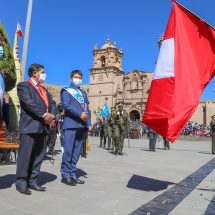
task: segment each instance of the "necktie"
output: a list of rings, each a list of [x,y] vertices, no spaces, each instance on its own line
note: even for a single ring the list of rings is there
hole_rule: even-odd
[[[39,92],[39,93],[43,100],[47,108],[48,108],[49,104],[48,102],[48,98],[46,92],[43,88],[43,87],[38,84],[37,83],[37,88]]]

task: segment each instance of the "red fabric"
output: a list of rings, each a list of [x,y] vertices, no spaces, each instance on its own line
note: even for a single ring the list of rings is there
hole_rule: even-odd
[[[174,2],[171,14],[164,38],[166,39],[170,38],[174,38],[174,70],[175,77],[171,78],[165,78],[153,80],[151,85],[149,97],[143,118],[143,123],[153,129],[161,135],[172,142],[176,139],[180,132],[197,108],[200,98],[204,89],[215,74],[215,30],[202,20],[181,6],[176,2]]]
[[[49,105],[49,104],[47,95],[46,90],[40,85],[38,83],[36,87],[35,85],[31,79],[28,81],[36,90],[37,90],[45,104],[48,109]]]

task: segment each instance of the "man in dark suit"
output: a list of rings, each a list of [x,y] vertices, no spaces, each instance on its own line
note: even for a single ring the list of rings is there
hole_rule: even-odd
[[[17,87],[17,91],[20,102],[21,109],[19,129],[20,135],[20,146],[18,154],[16,176],[16,182],[15,180],[16,189],[21,193],[29,195],[32,193],[28,188],[38,191],[45,191],[45,187],[42,187],[38,185],[37,179],[39,175],[42,162],[44,158],[45,152],[45,136],[49,133],[50,129],[50,123],[54,120],[55,116],[55,112],[54,103],[50,95],[40,84],[44,82],[46,78],[46,76],[43,65],[38,64],[32,64],[28,70],[28,74],[30,78],[27,82],[20,82]]]
[[[85,182],[77,178],[76,171],[76,165],[78,161],[80,155],[81,149],[83,142],[83,135],[86,130],[91,130],[90,112],[88,106],[89,104],[86,92],[80,89],[82,82],[82,72],[78,70],[74,70],[71,74],[71,82],[70,86],[64,88],[61,92],[61,101],[65,112],[63,124],[63,131],[64,135],[63,143],[64,151],[62,159],[61,169],[62,179],[62,183],[66,183],[64,184],[74,186],[77,184],[82,184]]]

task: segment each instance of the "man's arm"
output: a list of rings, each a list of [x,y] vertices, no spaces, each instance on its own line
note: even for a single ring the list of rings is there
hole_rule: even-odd
[[[28,112],[38,117],[39,118],[43,119],[43,117],[45,113],[40,107],[41,106],[36,105],[35,102],[32,98],[29,90],[27,84],[26,84],[23,82],[22,82],[18,84],[17,88],[17,92],[20,102],[21,107]]]

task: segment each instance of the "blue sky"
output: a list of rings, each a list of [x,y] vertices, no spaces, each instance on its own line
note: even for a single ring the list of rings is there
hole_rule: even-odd
[[[84,75],[84,84],[89,84],[89,70],[92,66],[93,60],[92,50],[95,43],[100,47],[105,43],[108,36],[112,42],[116,41],[117,47],[122,48],[124,52],[123,63],[123,71],[128,72],[134,69],[139,69],[145,71],[153,71],[157,57],[159,52],[157,44],[158,37],[165,31],[165,29],[171,9],[171,0],[110,0],[106,1],[96,0],[34,0],[27,61],[27,67],[32,63],[36,62],[44,65],[47,73],[47,83],[59,85],[67,85],[69,82],[69,73],[74,69],[79,69],[83,71]],[[27,12],[28,0],[0,0],[0,19],[5,27],[12,45],[16,28],[17,18],[24,32]],[[178,2],[184,5],[212,25],[215,26],[214,12],[215,4],[215,0],[178,0]],[[207,100],[215,100],[215,95],[213,89],[215,86],[215,79],[213,79],[203,93],[202,99]],[[21,57],[23,39],[19,39],[20,57]]]

